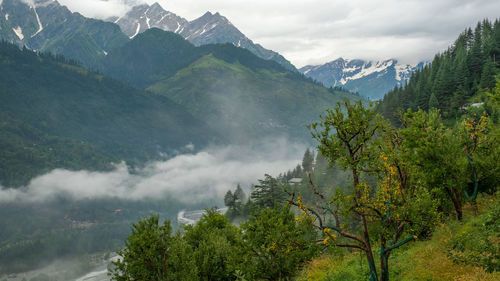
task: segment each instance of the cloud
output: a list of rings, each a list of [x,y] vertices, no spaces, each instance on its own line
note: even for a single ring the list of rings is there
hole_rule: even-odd
[[[80,13],[88,17],[102,19],[106,19],[113,16],[118,16],[123,15],[130,10],[132,5],[139,4],[143,1],[110,0],[58,0],[59,3],[68,7],[71,11]]]
[[[131,172],[124,163],[118,164],[113,171],[107,172],[72,171],[57,169],[32,180],[28,186],[21,189],[8,189],[0,190],[0,202],[19,201],[40,201],[63,195],[76,199],[86,199],[116,197],[124,199],[137,200],[150,198],[173,197],[183,202],[190,203],[200,202],[206,199],[222,198],[227,190],[235,188],[238,183],[247,188],[267,173],[275,176],[296,166],[305,148],[301,145],[288,143],[284,140],[275,140],[268,143],[257,145],[253,147],[229,146],[222,148],[213,148],[194,154],[179,155],[167,161],[150,163],[143,168]]]
[[[158,1],[164,8],[190,20],[197,18],[207,11],[218,12],[225,16],[248,37],[265,47],[279,52],[298,66],[314,63],[323,63],[338,57],[375,59],[396,58],[406,62],[413,62],[432,59],[435,53],[445,50],[464,29],[474,25],[483,18],[496,19],[500,10],[500,1],[494,0],[382,0],[378,1],[364,0],[256,0],[252,1],[234,0],[142,0],[150,4]],[[73,10],[77,10],[89,16],[108,13],[117,14],[124,11],[131,2],[124,0],[59,0]]]

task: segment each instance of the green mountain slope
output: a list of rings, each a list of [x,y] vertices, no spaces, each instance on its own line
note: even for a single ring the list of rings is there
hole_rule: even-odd
[[[247,50],[235,47],[231,44],[218,44],[195,47],[178,35],[157,29],[151,29],[134,38],[132,41],[113,51],[104,59],[102,72],[139,88],[146,88],[152,92],[166,96],[185,107],[197,118],[207,121],[212,128],[234,140],[242,141],[271,134],[291,136],[310,141],[306,126],[317,119],[325,109],[331,107],[338,101],[344,98],[357,99],[358,97],[347,92],[329,90],[296,72],[289,71],[277,63],[259,58]]]
[[[28,50],[20,50],[15,46],[8,43],[0,43],[0,113],[2,156],[2,168],[0,184],[9,185],[24,183],[33,176],[55,167],[97,169],[108,167],[111,160],[125,160],[133,163],[158,158],[161,152],[167,153],[180,149],[190,143],[199,147],[219,138],[202,122],[197,120],[183,108],[165,97],[143,92],[75,65],[69,64],[63,60],[44,55],[38,55]],[[23,159],[37,159],[18,173],[17,168],[24,163]]]
[[[305,83],[299,79],[293,79],[291,72],[274,72],[267,69],[259,69],[253,70],[237,61],[230,63],[216,57],[212,54],[207,54],[173,76],[158,82],[148,88],[150,91],[167,96],[188,109],[193,115],[204,119],[214,129],[236,141],[240,141],[273,135],[286,135],[301,139],[309,137],[306,126],[316,120],[322,112],[346,96],[352,98],[350,94],[343,92],[330,92],[325,88],[312,83]]]

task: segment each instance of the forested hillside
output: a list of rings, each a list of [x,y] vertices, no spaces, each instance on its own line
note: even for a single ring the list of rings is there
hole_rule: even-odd
[[[296,72],[289,71],[274,61],[265,60],[257,57],[249,51],[229,44],[219,44],[196,47],[176,34],[153,28],[137,36],[130,42],[110,52],[103,61],[101,71],[126,83],[166,96],[186,108],[193,116],[206,121],[211,128],[221,134],[226,135],[234,142],[247,142],[263,136],[290,136],[297,140],[309,142],[310,138],[306,126],[317,119],[322,112],[344,98],[359,99],[356,95],[337,89],[328,89]]]
[[[25,184],[32,177],[56,168],[100,170],[111,167],[110,163],[126,160],[130,163],[139,163],[160,157],[160,152],[167,152],[180,149],[189,144],[193,144],[197,147],[220,139],[205,123],[196,119],[182,107],[165,97],[144,92],[83,68],[62,58],[55,58],[50,55],[37,54],[27,49],[21,50],[15,45],[3,42],[0,46],[0,87],[3,93],[0,95],[1,123],[2,128],[0,137],[2,158],[0,184],[7,186]]]
[[[378,111],[388,118],[396,119],[394,113],[400,109],[404,110],[409,109],[415,110],[419,109],[426,110],[433,108],[439,109],[446,119],[458,119],[468,105],[485,101],[485,92],[490,91],[495,85],[495,76],[500,70],[500,21],[491,22],[485,19],[473,29],[469,28],[464,31],[450,48],[441,54],[437,54],[431,64],[414,73],[406,86],[396,88],[387,94],[378,106]]]

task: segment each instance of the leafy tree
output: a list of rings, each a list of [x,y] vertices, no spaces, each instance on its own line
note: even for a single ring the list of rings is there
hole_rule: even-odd
[[[238,228],[230,223],[226,217],[215,210],[207,210],[207,214],[204,214],[200,220],[195,226],[185,226],[184,239],[192,250],[192,257],[198,272],[198,280],[235,280],[235,271],[241,266],[241,234]]]
[[[456,136],[451,129],[445,128],[440,118],[438,110],[433,110],[429,113],[420,110],[416,112],[408,111],[403,117],[403,127],[401,134],[404,140],[402,145],[405,146],[407,159],[412,163],[414,173],[423,181],[434,198],[438,199],[441,210],[447,210],[450,202],[453,204],[458,220],[462,219],[463,195],[465,183],[467,179],[463,176],[467,163]]]
[[[333,109],[327,111],[327,115],[322,117],[321,123],[312,124],[313,135],[320,143],[319,150],[332,164],[337,163],[352,174],[352,184],[346,193],[340,189],[329,199],[316,188],[311,177],[310,184],[317,198],[311,206],[307,206],[300,195],[293,194],[290,202],[301,210],[305,218],[314,217],[313,225],[322,231],[325,237],[323,244],[331,243],[339,247],[354,248],[363,251],[367,258],[370,271],[370,280],[378,280],[372,241],[378,240],[380,245],[381,280],[389,280],[388,259],[393,250],[417,238],[416,234],[422,233],[425,227],[431,224],[428,219],[437,215],[428,192],[410,179],[408,165],[404,162],[401,136],[377,115],[372,108],[367,109],[359,102],[352,104],[347,100]],[[379,176],[378,183],[370,186],[365,179],[371,173]],[[402,239],[406,232],[407,237]]]
[[[111,270],[112,280],[122,281],[139,280],[160,280],[164,281],[171,280],[198,280],[197,275],[197,268],[192,255],[190,247],[184,242],[180,234],[172,235],[172,229],[170,224],[167,220],[163,225],[159,225],[159,218],[156,214],[132,225],[132,233],[126,240],[124,249],[117,253],[123,258],[113,263],[115,267]]]
[[[245,266],[243,271],[249,280],[290,280],[302,263],[309,260],[316,255],[319,249],[312,241],[316,240],[317,234],[306,221],[296,221],[293,212],[290,211],[290,206],[275,207],[262,209],[250,216],[248,220],[241,225],[243,236],[245,243],[245,258],[244,262]]]

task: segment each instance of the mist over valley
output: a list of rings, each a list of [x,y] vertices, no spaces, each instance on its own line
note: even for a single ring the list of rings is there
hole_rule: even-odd
[[[499,240],[500,132],[500,21],[491,16],[500,6],[496,1],[471,1],[462,4],[444,0],[431,3],[385,0],[375,5],[368,1],[263,2],[235,3],[229,1],[75,0],[0,0],[0,281],[219,280],[449,280],[498,280],[500,269],[498,262]]]

